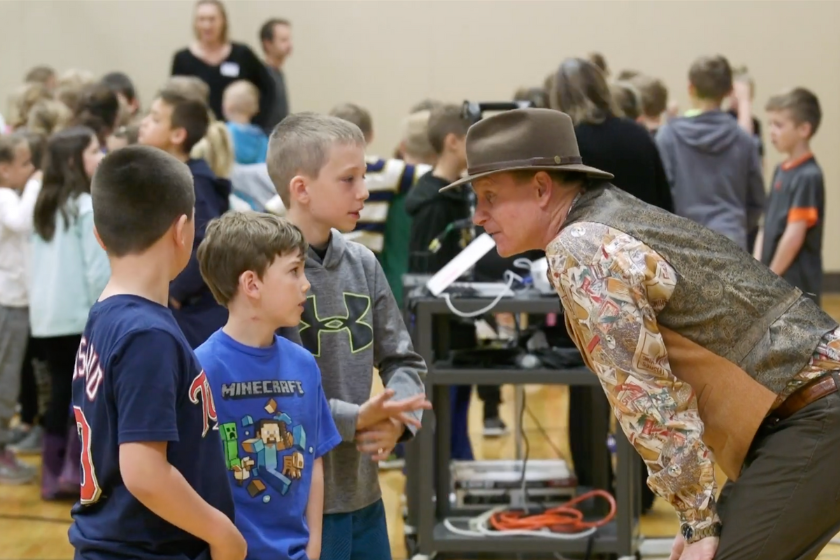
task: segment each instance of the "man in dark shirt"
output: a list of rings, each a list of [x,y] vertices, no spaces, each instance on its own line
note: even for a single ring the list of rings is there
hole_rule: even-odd
[[[286,19],[273,18],[264,23],[260,31],[260,37],[263,50],[265,54],[265,64],[274,81],[275,89],[275,98],[272,112],[266,123],[266,133],[270,134],[274,127],[289,114],[288,96],[283,68],[286,59],[292,54],[293,48],[291,33],[291,23]]]

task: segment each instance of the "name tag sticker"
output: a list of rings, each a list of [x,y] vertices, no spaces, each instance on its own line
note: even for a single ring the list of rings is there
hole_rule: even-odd
[[[233,62],[226,62],[221,65],[220,70],[221,74],[226,77],[238,77],[240,72],[240,67],[237,63]]]

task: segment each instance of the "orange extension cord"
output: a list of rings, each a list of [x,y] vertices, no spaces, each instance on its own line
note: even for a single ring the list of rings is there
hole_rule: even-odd
[[[593,490],[575,498],[562,506],[548,509],[541,513],[533,515],[527,515],[520,511],[512,511],[500,512],[492,515],[489,520],[491,526],[498,531],[535,531],[547,529],[556,533],[576,533],[603,526],[610,522],[616,515],[616,503],[614,497],[609,493],[603,490]],[[584,521],[583,513],[573,506],[594,497],[601,497],[607,500],[610,505],[610,510],[606,517],[600,520],[591,522]]]

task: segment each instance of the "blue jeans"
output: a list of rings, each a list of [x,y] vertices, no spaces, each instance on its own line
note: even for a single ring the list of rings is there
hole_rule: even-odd
[[[392,560],[386,521],[386,516],[382,499],[371,505],[351,513],[326,514],[323,519],[322,550],[320,560]]]

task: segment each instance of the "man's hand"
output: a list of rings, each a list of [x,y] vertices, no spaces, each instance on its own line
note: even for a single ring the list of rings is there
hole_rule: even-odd
[[[387,389],[382,393],[371,398],[361,406],[357,419],[356,430],[361,431],[373,426],[389,418],[393,418],[405,425],[411,425],[417,428],[421,428],[421,422],[408,414],[418,410],[431,409],[432,405],[426,398],[424,393],[400,400],[391,400],[395,393],[392,389]]]
[[[677,535],[672,546],[672,550],[669,560],[713,560],[719,544],[719,537],[709,537],[688,545],[682,535]]]
[[[379,461],[387,459],[396,445],[406,428],[404,424],[395,418],[388,418],[362,431],[357,432],[356,440],[357,442],[357,449],[362,453],[372,454],[372,461]]]

